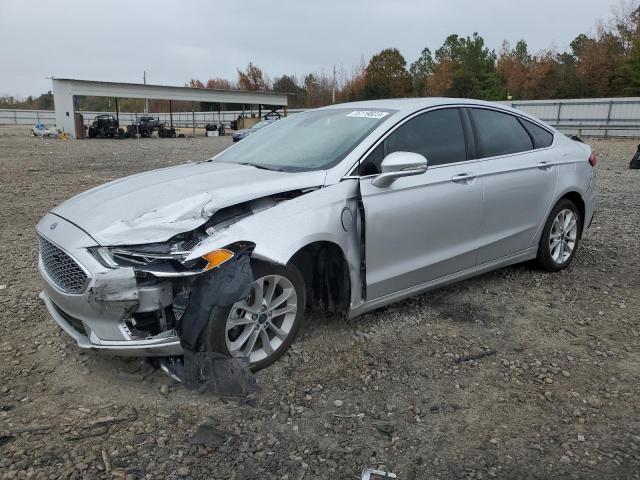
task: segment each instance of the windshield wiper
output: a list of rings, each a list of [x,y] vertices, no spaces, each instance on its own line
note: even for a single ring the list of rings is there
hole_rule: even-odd
[[[251,166],[260,169],[268,170],[270,171],[285,172],[285,170],[281,168],[269,167],[262,165],[246,162],[241,162],[240,165]]]

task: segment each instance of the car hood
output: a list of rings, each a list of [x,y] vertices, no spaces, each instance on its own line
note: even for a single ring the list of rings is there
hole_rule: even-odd
[[[321,171],[293,173],[271,171],[243,165],[211,161],[206,161],[146,172],[114,181],[87,191],[72,198],[53,209],[53,213],[75,224],[84,230],[102,245],[131,245],[165,241],[177,234],[190,231],[205,223],[216,210],[242,202],[287,191],[322,186],[327,172]]]

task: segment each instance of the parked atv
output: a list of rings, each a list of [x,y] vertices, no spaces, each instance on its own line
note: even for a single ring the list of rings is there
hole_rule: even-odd
[[[142,116],[137,121],[132,124],[127,126],[127,137],[132,138],[136,137],[136,135],[140,135],[142,137],[149,137],[153,134],[154,130],[159,130],[161,125],[158,117],[146,116]]]
[[[106,114],[96,116],[92,124],[88,129],[88,136],[91,138],[113,138],[117,136],[122,138],[126,135],[123,129],[119,127],[119,122],[114,115]]]
[[[176,138],[176,131],[174,127],[166,127],[165,124],[160,124],[159,128],[158,129],[158,136],[161,138]]]

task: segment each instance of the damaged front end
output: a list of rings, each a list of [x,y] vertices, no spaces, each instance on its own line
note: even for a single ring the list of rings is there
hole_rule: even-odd
[[[100,246],[94,238],[74,223],[52,213],[47,214],[36,226],[40,244],[38,267],[44,281],[44,290],[40,296],[54,320],[83,348],[129,356],[181,356],[185,350],[195,351],[199,337],[208,320],[208,312],[214,305],[227,306],[248,295],[252,281],[249,262],[254,246],[252,242],[234,240],[230,243],[203,250],[202,245],[219,236],[236,223],[285,201],[295,198],[310,190],[304,189],[269,195],[216,210],[194,230],[174,235],[166,241],[134,245],[119,242],[116,246]]]
[[[249,242],[238,242],[189,258],[191,252],[204,240],[246,217],[295,195],[290,193],[275,197],[263,198],[217,211],[209,220],[193,231],[177,235],[165,242],[140,245],[108,247],[100,246],[87,234],[70,222],[49,213],[37,226],[40,241],[39,269],[45,282],[41,297],[53,318],[83,348],[129,356],[170,356],[183,354],[185,350],[196,351],[198,340],[208,321],[209,310],[214,306],[227,306],[249,295],[252,281],[250,258],[254,245]]]

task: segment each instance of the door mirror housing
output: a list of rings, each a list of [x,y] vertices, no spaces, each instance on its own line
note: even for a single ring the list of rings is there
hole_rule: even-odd
[[[424,173],[427,169],[427,159],[421,154],[410,152],[399,151],[388,154],[383,160],[381,164],[381,173],[371,181],[373,185],[380,188],[387,188],[398,178],[416,175]]]

